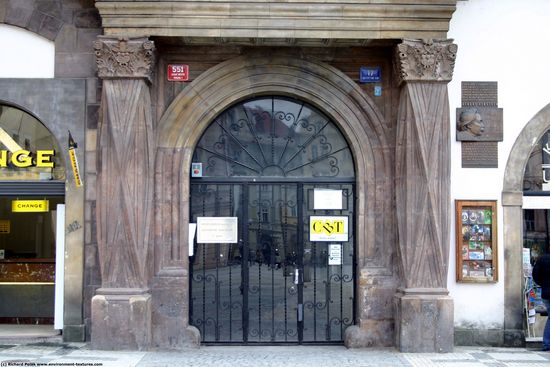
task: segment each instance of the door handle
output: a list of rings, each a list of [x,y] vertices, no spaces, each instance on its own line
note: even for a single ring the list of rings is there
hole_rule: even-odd
[[[294,274],[294,284],[297,285],[298,285],[300,281],[299,278],[299,270],[300,269],[296,268]]]

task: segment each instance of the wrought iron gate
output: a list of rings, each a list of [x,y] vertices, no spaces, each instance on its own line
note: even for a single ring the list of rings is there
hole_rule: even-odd
[[[354,172],[353,159],[346,141],[335,124],[317,109],[302,102],[282,97],[259,97],[234,105],[217,117],[203,135],[194,153],[193,162],[202,165],[203,176],[191,180],[191,222],[196,222],[199,217],[237,217],[238,233],[237,243],[195,243],[194,256],[190,259],[191,279],[190,323],[200,329],[203,343],[342,343],[345,329],[354,321]],[[320,231],[332,231],[330,224],[320,223],[329,217],[346,224],[346,237],[312,237],[310,228],[315,217]],[[314,199],[321,188],[337,194],[336,205],[318,206]]]
[[[190,322],[201,330],[202,342],[273,343],[342,342],[345,328],[354,322],[354,246],[353,225],[350,225],[348,241],[341,243],[342,257],[338,265],[329,265],[329,248],[334,242],[309,241],[309,219],[312,215],[335,216],[347,216],[353,224],[353,184],[308,184],[290,183],[233,184],[225,183],[192,184],[192,221],[200,217],[238,217],[239,242],[235,244],[195,244],[195,254],[191,259],[191,297]],[[313,210],[313,190],[320,187],[342,190],[344,204],[342,210]]]

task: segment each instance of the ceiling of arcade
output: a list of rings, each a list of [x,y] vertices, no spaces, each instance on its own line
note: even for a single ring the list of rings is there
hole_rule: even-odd
[[[458,0],[346,0],[287,0],[283,1],[247,0],[240,1],[220,0],[182,0],[160,1],[97,0],[95,4],[100,13],[105,35],[172,37],[185,44],[218,44],[312,46],[371,46],[384,40],[409,38],[420,39],[441,39],[446,37],[450,20]]]

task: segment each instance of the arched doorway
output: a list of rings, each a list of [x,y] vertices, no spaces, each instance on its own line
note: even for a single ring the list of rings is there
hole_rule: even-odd
[[[193,223],[190,217],[193,156],[203,134],[217,117],[234,105],[255,97],[276,96],[304,102],[326,115],[327,119],[335,123],[348,145],[353,159],[355,179],[355,198],[353,218],[356,260],[354,286],[356,297],[353,326],[364,331],[366,336],[360,342],[372,345],[393,345],[393,324],[391,307],[380,307],[381,304],[390,304],[395,290],[393,257],[395,252],[394,211],[392,200],[394,174],[392,163],[390,137],[392,133],[376,105],[355,82],[338,70],[319,61],[305,58],[297,59],[279,56],[261,57],[245,55],[217,65],[199,76],[183,90],[170,105],[160,121],[155,162],[155,220],[156,224],[154,277],[152,287],[153,338],[157,345],[172,345],[190,340],[197,343],[202,338],[198,329],[189,325],[189,267],[188,246],[189,224]],[[174,305],[173,309],[164,309],[168,303]],[[378,312],[369,312],[374,306]]]
[[[505,171],[502,197],[504,234],[505,274],[504,335],[505,343],[513,345],[523,345],[525,333],[524,327],[525,323],[524,306],[524,290],[522,247],[524,242],[523,227],[524,177],[530,157],[543,135],[550,127],[550,105],[547,105],[528,122],[515,141],[509,156]]]
[[[201,331],[202,342],[272,343],[283,342],[308,343],[343,342],[345,329],[354,321],[354,196],[355,178],[353,158],[349,146],[334,122],[316,108],[302,101],[278,96],[266,96],[245,100],[232,106],[218,116],[205,131],[195,149],[192,166],[190,220],[198,225],[194,254],[190,261],[191,276],[190,323]],[[223,239],[223,230],[231,234]]]

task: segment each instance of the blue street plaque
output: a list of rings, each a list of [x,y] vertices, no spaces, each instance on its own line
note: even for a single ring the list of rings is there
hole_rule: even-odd
[[[360,82],[363,83],[376,83],[381,81],[381,68],[379,67],[360,67]]]

